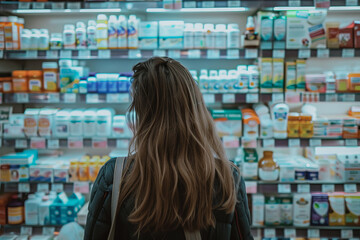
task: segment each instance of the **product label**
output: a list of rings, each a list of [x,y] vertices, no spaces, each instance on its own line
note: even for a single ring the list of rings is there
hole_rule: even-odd
[[[265,181],[273,181],[277,180],[279,175],[279,171],[278,169],[270,170],[265,170],[262,168],[260,168],[259,171],[259,175],[260,179],[261,179]]]
[[[341,225],[341,226],[345,225],[345,206],[344,199],[342,196],[336,197],[338,196],[334,197],[329,197],[330,208],[329,213],[329,225],[332,226]]]
[[[44,71],[44,88],[45,90],[54,91],[57,89],[57,74],[53,72],[48,72]]]

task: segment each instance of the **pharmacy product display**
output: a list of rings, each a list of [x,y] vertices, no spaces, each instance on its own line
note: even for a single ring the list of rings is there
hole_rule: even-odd
[[[85,203],[85,197],[78,193],[74,193],[69,196],[63,192],[61,193],[51,192],[47,195],[43,192],[37,192],[34,194],[1,194],[0,198],[2,201],[1,210],[4,210],[5,214],[2,214],[0,220],[3,225],[9,224],[10,225],[16,224],[37,225],[63,225],[67,223],[72,222],[77,218],[77,214]]]
[[[0,158],[1,182],[12,182],[17,183],[21,182],[40,183],[65,183],[81,181],[89,182],[94,182],[100,169],[110,158],[109,156],[91,156],[87,155],[79,157],[73,156],[63,156],[43,157],[39,157],[37,150],[26,150],[20,153],[13,153],[1,156]]]
[[[314,154],[309,149],[305,157],[295,154],[275,154],[271,151],[263,151],[263,158],[259,159],[258,152],[254,149],[246,149],[238,151],[238,155],[236,158],[235,163],[242,169],[243,177],[247,180],[257,180],[273,182],[275,181],[282,182],[295,182],[299,183],[312,181],[316,183],[316,181],[343,182],[358,182],[360,179],[360,173],[357,169],[360,163],[360,156],[357,154],[340,154],[318,155]]]
[[[132,137],[132,133],[128,126],[124,115],[115,115],[114,109],[108,108],[104,108],[98,109],[94,108],[84,109],[74,109],[40,108],[27,108],[23,114],[13,114],[9,122],[4,124],[4,137],[14,138],[33,137],[46,137],[67,138],[72,136],[83,137],[91,137],[126,138],[128,139]]]
[[[272,106],[271,111],[265,104],[255,104],[252,109],[246,108],[239,110],[212,110],[211,112],[215,122],[219,136],[234,136],[250,138],[261,138],[265,139],[270,138],[280,139],[293,138],[302,138],[306,139],[313,138],[346,139],[356,139],[360,138],[359,131],[360,124],[359,119],[350,110],[349,115],[336,116],[332,115],[317,115],[317,109],[313,106],[309,104],[303,106],[301,112],[289,112],[289,106],[283,103],[279,103]]]
[[[156,56],[168,56],[176,59],[187,67],[200,89],[229,159],[239,167],[246,184],[251,215],[252,233],[256,239],[351,239],[359,236],[360,176],[360,126],[359,85],[360,69],[357,63],[360,52],[360,20],[357,6],[349,6],[356,1],[332,0],[327,11],[312,6],[327,1],[299,1],[301,6],[291,11],[290,1],[188,1],[175,1],[155,2],[43,2],[3,2],[0,7],[0,101],[1,105],[0,138],[0,239],[53,239],[63,225],[69,222],[86,223],[87,206],[92,186],[101,168],[110,158],[126,155],[132,138],[127,112],[131,99],[132,66],[145,58]]]

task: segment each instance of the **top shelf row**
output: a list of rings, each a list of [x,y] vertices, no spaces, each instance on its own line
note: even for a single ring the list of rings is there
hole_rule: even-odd
[[[175,5],[177,9],[167,9],[166,3],[162,1],[123,1],[119,2],[109,1],[97,1],[87,0],[89,1],[56,2],[6,1],[0,1],[0,11],[8,11],[17,14],[51,14],[90,13],[139,12],[158,13],[181,12],[179,13],[194,12],[246,12],[259,9],[266,10],[284,11],[294,9],[299,10],[302,8],[305,10],[310,10],[325,3],[325,6],[328,2],[328,11],[360,11],[359,0],[343,0],[321,1],[309,0],[275,0],[271,1],[261,0],[242,0],[214,1],[176,1]]]

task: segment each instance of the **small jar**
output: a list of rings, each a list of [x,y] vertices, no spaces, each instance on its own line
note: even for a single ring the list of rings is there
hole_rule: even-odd
[[[35,70],[33,71],[28,71],[29,85],[29,92],[41,92],[42,90],[43,81],[42,78],[43,73],[44,72]]]
[[[13,91],[13,85],[12,78],[10,77],[6,77],[2,79],[2,92],[5,93],[12,93]]]
[[[13,78],[13,92],[28,92],[29,88],[28,80],[27,71],[20,70],[16,70],[15,72],[14,70],[12,74]]]
[[[43,72],[43,89],[46,91],[53,92],[57,92],[58,90],[58,66],[57,62],[45,62],[42,64]]]

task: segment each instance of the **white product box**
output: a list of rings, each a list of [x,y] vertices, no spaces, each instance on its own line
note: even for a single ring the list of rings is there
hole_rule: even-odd
[[[254,194],[256,195],[252,195],[252,225],[255,226],[263,226],[264,224],[264,212],[265,200],[264,195]]]
[[[142,49],[157,49],[158,47],[158,38],[159,34],[158,27],[158,22],[156,21],[148,21],[143,22],[140,22],[139,31],[139,48]]]
[[[32,165],[34,166],[30,166],[29,171],[30,176],[29,179],[30,182],[53,182],[53,177],[54,175],[53,170],[53,166],[47,165]]]
[[[295,193],[293,197],[293,211],[294,226],[308,226],[310,225],[311,211],[311,194],[309,193]]]
[[[159,36],[160,40],[159,43],[159,47],[163,49],[181,49],[183,48],[184,28],[184,22],[182,21],[160,21],[159,24]]]

